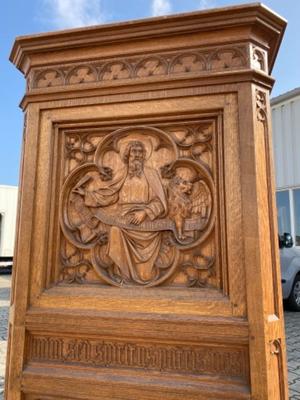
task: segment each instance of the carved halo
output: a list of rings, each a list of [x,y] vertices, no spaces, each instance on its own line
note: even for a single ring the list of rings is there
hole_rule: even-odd
[[[123,156],[128,144],[132,142],[141,140],[141,135],[137,134],[130,134],[130,136],[128,137],[122,138],[118,140],[117,145],[117,150],[120,155],[121,159],[123,159]],[[156,142],[155,138],[151,137],[143,137],[142,140],[144,146],[145,152],[145,160],[149,160],[152,154],[153,150],[157,144],[154,142]]]
[[[130,141],[137,140],[142,140],[146,151],[146,161],[151,157],[152,152],[157,150],[161,147],[169,147],[172,151],[174,155],[174,159],[178,159],[178,150],[173,140],[161,130],[153,127],[135,126],[118,129],[107,136],[99,144],[95,153],[95,164],[101,168],[103,165],[103,157],[106,152],[112,150],[121,155],[123,153],[126,146]]]

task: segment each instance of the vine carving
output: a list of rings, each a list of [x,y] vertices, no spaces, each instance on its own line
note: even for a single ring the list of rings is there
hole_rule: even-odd
[[[262,122],[263,123],[267,123],[267,104],[266,93],[258,89],[257,88],[255,93],[256,95],[256,113],[258,121]]]

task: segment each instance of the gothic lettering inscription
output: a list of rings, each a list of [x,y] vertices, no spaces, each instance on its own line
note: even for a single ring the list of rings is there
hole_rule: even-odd
[[[215,374],[243,379],[247,380],[246,357],[246,349],[242,348],[228,349],[223,347],[174,345],[160,344],[155,343],[151,344],[144,344],[130,343],[112,340],[96,340],[72,338],[60,338],[31,336],[31,341],[29,361],[44,362],[52,362],[87,365],[102,368],[108,367],[117,368],[134,368],[161,371],[166,371],[185,374]]]
[[[178,266],[182,250],[192,249],[202,243],[212,231],[214,224],[214,184],[210,167],[200,159],[201,153],[211,151],[211,134],[201,132],[196,135],[188,131],[163,131],[157,128],[140,126],[119,129],[104,136],[96,146],[89,138],[85,138],[84,145],[78,144],[75,135],[66,142],[67,155],[79,161],[79,165],[70,172],[62,188],[61,215],[61,226],[65,236],[75,248],[74,253],[78,252],[77,265],[84,266],[83,274],[92,266],[105,282],[116,286],[131,285],[154,286],[166,281],[175,271]],[[82,271],[66,278],[78,282],[82,280]],[[68,272],[72,266],[71,259],[61,255]],[[90,260],[85,260],[79,249],[90,251]],[[93,162],[89,162],[90,154],[94,154]]]

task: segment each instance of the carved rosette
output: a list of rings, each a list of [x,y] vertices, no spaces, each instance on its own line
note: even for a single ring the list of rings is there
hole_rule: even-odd
[[[70,134],[66,140],[66,157],[77,161],[77,165],[67,176],[61,192],[61,228],[66,239],[74,247],[69,255],[62,251],[62,279],[69,283],[81,283],[90,269],[94,269],[103,282],[116,286],[136,285],[145,287],[158,286],[180,271],[186,278],[188,286],[205,286],[206,281],[199,278],[198,271],[206,271],[209,276],[215,259],[198,251],[187,259],[182,257],[182,251],[187,252],[199,247],[209,236],[214,226],[214,184],[210,166],[200,159],[200,155],[212,150],[212,132],[208,125],[202,124],[201,127],[177,128],[162,130],[155,127],[136,126],[119,129],[106,135],[97,143],[88,135]]]

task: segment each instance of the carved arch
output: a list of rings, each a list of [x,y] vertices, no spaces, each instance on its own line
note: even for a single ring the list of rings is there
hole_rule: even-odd
[[[168,64],[166,60],[162,57],[156,56],[151,56],[141,60],[136,66],[134,72],[134,76],[141,78],[154,76],[159,75],[166,75],[168,72]]]
[[[215,51],[210,54],[208,61],[208,70],[223,70],[241,67],[246,64],[246,58],[242,51],[238,48],[222,48]]]
[[[33,82],[34,89],[35,88],[44,88],[49,87],[60,86],[65,84],[65,77],[63,73],[60,69],[52,68],[40,71],[35,78]]]
[[[123,61],[111,61],[113,62],[106,63],[101,69],[99,75],[100,81],[110,81],[122,79],[127,79],[131,78],[133,73],[131,65],[127,62]]]
[[[187,73],[201,71],[203,71],[207,68],[205,56],[195,52],[185,52],[187,53],[180,54],[173,59],[169,67],[169,73]]]
[[[97,81],[97,70],[94,66],[90,65],[80,65],[71,69],[68,73],[66,77],[66,84],[75,84],[88,83]]]

